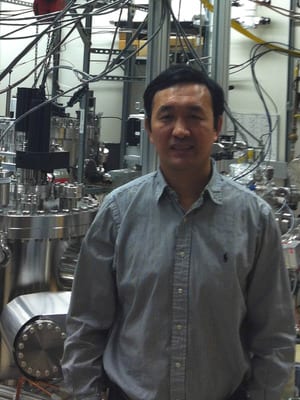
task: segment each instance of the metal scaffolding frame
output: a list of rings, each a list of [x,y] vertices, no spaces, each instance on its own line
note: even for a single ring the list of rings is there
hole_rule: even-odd
[[[146,85],[156,76],[169,65],[169,43],[170,21],[170,16],[167,14],[163,23],[163,27],[148,45],[146,71]],[[142,174],[148,173],[156,169],[158,162],[157,155],[153,147],[148,140],[145,130],[141,135],[142,167]],[[148,36],[151,37],[160,25],[163,12],[162,0],[149,0],[149,9]]]
[[[148,83],[163,70],[169,66],[169,46],[170,24],[170,15],[163,4],[162,0],[149,0],[148,27],[148,37],[153,37],[149,43],[147,49],[146,72],[146,84]],[[229,53],[230,29],[230,16],[231,4],[222,0],[215,0],[211,49],[212,53],[212,77],[218,81],[224,89],[226,98],[227,98]],[[81,100],[80,107],[80,143],[78,167],[78,183],[83,181],[86,128],[86,118],[88,110],[88,87],[86,93]],[[92,50],[91,45],[91,36],[92,18],[90,14],[90,5],[83,11],[87,13],[84,26],[80,23],[76,25],[84,45],[83,66],[83,71],[89,73],[90,55]],[[157,168],[158,162],[157,155],[149,141],[146,132],[141,133],[142,175],[151,171]],[[32,6],[32,4],[19,0],[0,0],[10,3]],[[17,59],[19,59],[25,54],[21,53]],[[163,24],[162,23],[163,12],[165,13]]]
[[[212,65],[211,76],[223,87],[226,101],[228,96],[228,77],[229,59],[231,15],[231,2],[220,0],[214,0],[214,10],[213,27],[211,48],[212,54]],[[146,84],[154,78],[155,76],[169,65],[169,43],[170,21],[170,16],[167,14],[163,28],[149,45],[147,61],[146,76]],[[145,132],[142,144],[142,158],[143,162],[142,169],[142,174],[153,171],[157,167],[158,161],[157,156],[153,148],[147,139]],[[148,34],[151,35],[158,27],[161,19],[162,11],[162,5],[160,0],[149,0],[149,30]]]

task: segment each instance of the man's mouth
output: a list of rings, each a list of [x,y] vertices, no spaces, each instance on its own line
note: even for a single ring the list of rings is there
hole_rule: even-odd
[[[193,147],[193,145],[189,143],[174,143],[176,144],[171,144],[171,150],[182,151],[187,151],[192,149]]]

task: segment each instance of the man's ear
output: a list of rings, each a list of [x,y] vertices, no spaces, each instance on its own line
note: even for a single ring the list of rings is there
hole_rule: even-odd
[[[216,135],[215,140],[217,140],[222,129],[223,121],[223,116],[219,116],[218,118],[216,130],[215,129]]]
[[[148,135],[150,142],[153,143],[151,131],[151,126],[150,119],[147,117],[146,116],[144,121],[145,127],[145,129]]]

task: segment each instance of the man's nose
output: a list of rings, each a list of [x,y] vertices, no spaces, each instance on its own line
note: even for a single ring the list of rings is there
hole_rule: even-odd
[[[189,136],[190,134],[190,132],[188,128],[184,122],[185,121],[180,120],[176,120],[173,129],[173,135],[179,138],[183,138]]]

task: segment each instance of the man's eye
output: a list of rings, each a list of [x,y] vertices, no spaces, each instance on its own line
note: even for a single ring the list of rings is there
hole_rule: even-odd
[[[171,120],[172,116],[169,114],[164,114],[160,116],[160,119],[163,120]]]
[[[200,120],[204,118],[200,115],[193,114],[189,117],[192,119]]]

